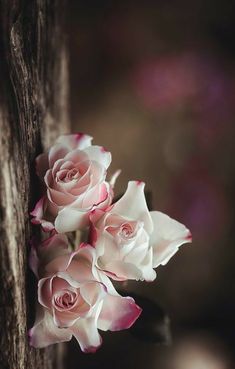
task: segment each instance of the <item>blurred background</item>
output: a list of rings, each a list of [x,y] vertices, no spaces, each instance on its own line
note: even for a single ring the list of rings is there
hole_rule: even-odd
[[[143,180],[152,195],[152,208],[164,212],[183,223],[193,232],[193,244],[183,246],[172,260],[164,267],[159,267],[156,281],[152,283],[129,283],[120,287],[128,294],[137,293],[143,298],[148,298],[162,307],[170,318],[172,340],[170,345],[159,345],[143,337],[133,336],[129,331],[103,334],[103,345],[95,355],[83,355],[74,341],[69,346],[68,368],[96,369],[100,368],[197,369],[234,369],[235,329],[235,248],[234,242],[235,136],[235,1],[200,0],[194,1],[179,0],[131,1],[89,1],[69,0],[68,37],[70,48],[70,103],[73,132],[79,131],[87,133],[94,137],[94,143],[105,146],[114,155],[110,174],[119,168],[123,170],[116,184],[116,195],[125,192],[128,179]]]

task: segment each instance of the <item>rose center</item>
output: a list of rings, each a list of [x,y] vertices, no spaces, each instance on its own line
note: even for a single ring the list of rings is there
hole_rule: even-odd
[[[76,180],[80,177],[80,172],[78,168],[73,168],[69,170],[66,169],[62,170],[61,170],[56,174],[57,180],[62,182],[66,182],[66,183],[71,181]]]
[[[55,307],[59,310],[68,310],[72,308],[76,303],[78,299],[78,294],[76,291],[64,290],[59,292],[54,296],[54,303]]]
[[[120,229],[120,234],[122,237],[123,238],[128,239],[133,237],[135,233],[134,230],[129,223],[126,223],[122,225]]]

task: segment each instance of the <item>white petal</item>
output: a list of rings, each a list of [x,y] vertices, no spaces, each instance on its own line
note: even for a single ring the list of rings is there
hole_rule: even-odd
[[[69,150],[64,146],[61,144],[59,143],[51,147],[48,153],[48,155],[49,167],[52,168],[55,162],[60,159],[64,158],[66,154],[67,154]]]
[[[113,260],[115,260],[119,258],[119,251],[117,246],[113,238],[108,232],[104,230],[103,232],[100,232],[95,248],[97,251],[97,256],[101,256],[99,260],[99,264],[105,267],[106,264]]]
[[[90,136],[82,133],[78,133],[76,134],[72,134],[62,135],[58,138],[56,142],[61,143],[66,146],[71,150],[76,149],[76,148],[82,150],[89,146],[91,146],[92,139],[94,139]]]
[[[36,348],[40,348],[45,347],[49,345],[61,342],[70,341],[72,337],[71,332],[67,329],[62,329],[57,327],[54,323],[53,318],[49,313],[49,312],[39,307],[35,324],[30,330],[29,333],[30,341],[30,345]]]
[[[73,151],[69,151],[65,157],[64,158],[65,161],[71,161],[75,164],[79,164],[80,163],[85,162],[85,164],[88,164],[89,158],[88,157],[84,150],[74,149]]]
[[[111,162],[111,153],[107,151],[102,147],[100,146],[91,146],[83,150],[86,152],[89,157],[90,160],[99,162],[101,165],[107,169],[109,166]]]
[[[165,265],[170,259],[178,250],[181,245],[192,241],[192,237],[190,232],[184,225],[164,214],[160,212],[154,211],[150,212],[153,222],[154,226],[154,230],[150,238],[150,243],[153,249],[153,267],[157,267],[159,265]]]
[[[71,232],[80,229],[84,229],[88,224],[88,213],[89,209],[84,209],[84,211],[75,209],[70,207],[65,207],[65,208],[60,211],[59,211],[58,215],[55,220],[55,228],[58,233],[62,233]]]
[[[98,280],[104,284],[106,288],[108,293],[113,295],[115,296],[119,296],[118,292],[117,292],[112,283],[110,279],[101,271],[97,268],[95,268],[96,274],[96,276],[97,280]]]
[[[146,254],[146,255],[139,268],[141,269],[142,273],[142,279],[146,281],[151,282],[156,279],[156,273],[153,268],[153,251],[151,247]]]
[[[83,208],[90,208],[106,200],[108,196],[108,194],[107,189],[105,184],[100,185],[99,183],[98,185],[96,185],[92,188],[86,191],[83,198],[82,205]],[[76,199],[73,206],[75,207],[76,201]]]
[[[139,265],[145,257],[147,250],[148,252],[149,246],[149,236],[146,231],[142,228],[138,230],[138,233],[132,243],[132,248],[129,253],[124,251],[128,251],[128,248],[124,247],[121,249],[126,253],[123,256],[125,261],[134,263],[135,265]],[[122,252],[121,250],[121,254],[122,256]]]
[[[131,181],[128,184],[127,190],[120,200],[115,203],[112,209],[112,213],[118,214],[126,218],[133,220],[139,220],[144,222],[144,227],[146,231],[150,234],[153,229],[152,220],[147,206],[145,197],[144,192],[144,188],[145,184],[143,182]]]
[[[113,188],[114,188],[115,184],[117,179],[121,173],[121,170],[119,169],[115,171],[112,175],[109,181],[110,186]]]
[[[106,271],[111,273],[109,274],[107,273],[112,279],[122,281],[130,279],[138,280],[142,279],[142,273],[140,268],[139,270],[139,266],[135,266],[133,263],[129,263],[122,261],[118,261],[116,260],[105,265],[105,269],[103,269],[106,273]]]
[[[96,310],[92,316],[88,318],[81,318],[71,327],[69,329],[75,337],[77,340],[83,352],[95,352],[100,346],[102,342],[102,340],[98,332],[97,325],[97,320],[100,313],[100,311],[102,307],[102,302],[97,306]]]

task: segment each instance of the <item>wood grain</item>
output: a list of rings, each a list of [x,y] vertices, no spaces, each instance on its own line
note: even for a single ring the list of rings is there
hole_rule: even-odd
[[[27,331],[34,318],[34,310],[36,291],[36,282],[28,267],[28,261],[29,241],[32,236],[39,236],[37,227],[32,228],[29,217],[29,211],[40,196],[40,190],[38,180],[35,175],[34,164],[35,157],[61,133],[70,131],[70,127],[67,114],[67,52],[65,44],[64,27],[64,2],[57,0],[30,0],[26,1],[14,0],[0,0],[0,154],[0,308],[0,368],[18,369],[32,369],[62,368],[63,347],[58,345],[45,350],[38,350],[28,347]]]

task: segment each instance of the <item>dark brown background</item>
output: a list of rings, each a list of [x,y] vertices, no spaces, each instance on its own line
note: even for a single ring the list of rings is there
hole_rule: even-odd
[[[149,297],[164,307],[171,318],[173,342],[169,348],[139,341],[126,332],[103,334],[104,342],[102,348],[94,355],[82,355],[74,342],[70,344],[69,368],[106,368],[211,369],[233,369],[232,358],[235,340],[234,310],[235,306],[234,243],[234,191],[235,173],[234,150],[235,82],[234,2],[196,1],[73,1],[69,1],[68,36],[70,47],[70,100],[73,131],[81,131],[92,135],[96,144],[103,145],[112,152],[113,160],[110,173],[119,168],[123,170],[116,187],[117,195],[124,191],[128,180],[140,179],[146,182],[147,189],[153,191],[153,208],[166,212],[188,226],[193,233],[193,245],[184,245],[167,266],[159,268],[157,280],[152,283],[130,283],[123,288],[131,292],[138,291],[142,296]]]

